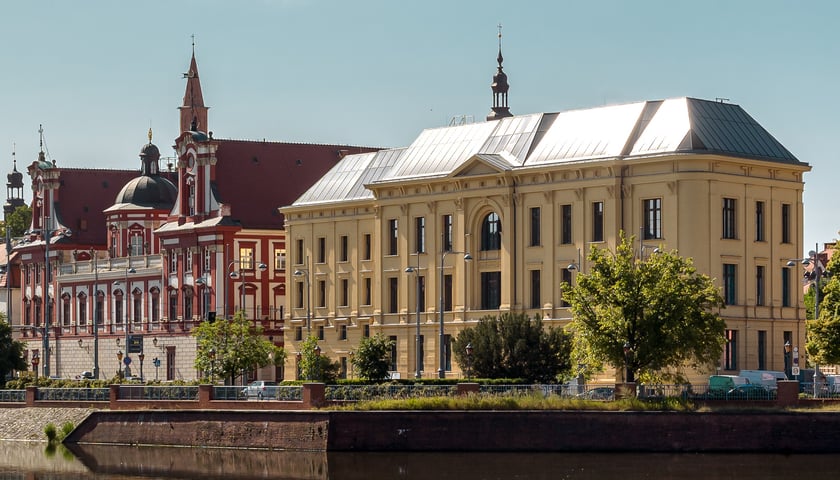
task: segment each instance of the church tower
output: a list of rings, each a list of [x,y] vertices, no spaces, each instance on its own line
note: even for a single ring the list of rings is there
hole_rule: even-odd
[[[187,80],[186,88],[182,106],[179,107],[180,113],[180,132],[192,131],[196,132],[200,131],[204,132],[208,132],[208,108],[204,104],[203,98],[195,54],[195,44],[193,39],[193,48],[191,60],[188,72],[182,74]]]
[[[493,83],[490,85],[493,93],[493,104],[491,108],[491,112],[487,115],[486,120],[490,121],[513,116],[509,111],[508,102],[508,94],[509,86],[507,76],[503,71],[503,58],[501,48],[501,25],[499,25],[499,31],[498,35],[499,43],[499,49],[497,59],[498,65],[496,74],[493,77]]]
[[[7,175],[7,191],[6,202],[4,205],[4,215],[7,216],[16,210],[17,208],[25,205],[23,197],[23,187],[24,189],[23,175],[21,172],[17,171],[15,154],[13,151],[13,171]]]

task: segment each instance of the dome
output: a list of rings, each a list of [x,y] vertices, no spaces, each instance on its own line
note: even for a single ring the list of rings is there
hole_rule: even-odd
[[[157,161],[160,157],[160,153],[158,147],[151,143],[150,143],[143,146],[140,153],[140,157],[149,159],[153,161]]]
[[[160,176],[148,176],[144,175],[133,179],[125,185],[116,197],[115,204],[129,204],[156,209],[169,210],[174,206],[177,196],[177,187],[169,180]]]

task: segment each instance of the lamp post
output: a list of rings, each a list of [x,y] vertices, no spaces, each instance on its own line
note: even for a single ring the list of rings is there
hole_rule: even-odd
[[[240,308],[246,316],[245,307],[245,280],[244,275],[242,272],[241,264],[242,258],[235,258],[228,265],[227,271],[228,273],[228,286],[231,291],[233,289],[232,284],[233,279],[241,276],[242,282],[242,290],[240,298]],[[265,272],[268,266],[264,263],[260,263],[256,266],[260,272]],[[239,271],[233,270],[233,266],[238,262],[240,262],[240,267]],[[227,306],[225,306],[225,315],[228,316]],[[225,296],[227,302],[227,293]]]
[[[321,353],[321,349],[320,345],[316,345],[314,349],[316,366],[315,364],[315,374],[316,378],[314,380],[321,381],[321,361],[320,357]],[[309,379],[312,380],[312,378]]]
[[[634,383],[635,381],[632,368],[631,369],[632,353],[632,347],[628,341],[623,344],[623,349],[625,364],[625,383]]]
[[[311,295],[310,272],[309,268],[304,268],[295,270],[294,276],[299,277],[303,276],[305,278],[306,298],[306,318],[307,338],[311,337]],[[307,261],[308,263],[308,256]]]
[[[444,288],[443,284],[444,280],[444,261],[448,253],[464,254],[464,260],[469,261],[473,259],[468,252],[450,251],[444,251],[441,256],[439,272],[439,331],[440,368],[439,366],[438,377],[442,379],[445,378],[446,360],[445,330],[444,327]]]
[[[40,360],[39,353],[35,352],[32,357],[31,362],[35,375],[35,379],[37,382],[38,376],[38,367]]]
[[[466,353],[467,365],[467,377],[468,381],[471,381],[471,367],[473,351],[473,346],[472,348],[471,342],[468,342],[465,349]]]
[[[202,318],[205,320],[210,320],[210,305],[209,298],[210,294],[209,277],[206,271],[202,276],[195,280],[195,283],[203,288]]]
[[[129,335],[131,328],[129,314],[129,286],[128,277],[129,273],[133,274],[137,272],[135,269],[129,266],[125,269],[124,276],[124,291],[123,295],[124,303],[124,336],[125,338],[124,343],[126,351],[126,357],[128,357],[131,352]],[[120,287],[121,285],[119,281],[113,283],[113,287]],[[128,365],[126,365],[126,376],[128,376]]]
[[[118,375],[122,373],[122,366],[123,354],[122,350],[118,350],[117,354],[116,354],[118,361],[118,367],[117,371]]]
[[[792,259],[787,262],[788,267],[795,266],[798,260],[802,265],[807,266],[813,262],[813,267],[811,272],[806,272],[804,276],[807,282],[814,285],[815,298],[814,307],[814,320],[819,319],[820,283],[822,272],[822,267],[818,254],[819,245],[817,242],[815,250],[810,251],[808,257],[797,259]],[[813,386],[813,396],[818,398],[819,394],[819,366],[815,361],[814,365]]]
[[[421,287],[419,271],[419,251],[417,254],[417,266],[415,267],[410,266],[405,269],[405,272],[410,274],[415,273],[416,293],[415,299],[416,307],[416,322],[415,347],[416,351],[415,366],[415,378],[422,378],[421,367],[423,359],[423,354],[421,342],[421,331],[420,308]]]
[[[93,323],[94,351],[94,362],[93,375],[94,379],[99,379],[99,348],[98,325],[100,320],[98,317],[98,309],[96,305],[98,293],[98,268],[96,250],[92,248],[89,251],[91,258],[91,263],[94,274],[94,278],[93,291],[91,296],[93,309],[93,313],[92,317]]]
[[[145,381],[143,371],[143,367],[145,356],[145,355],[142,351],[138,354],[138,358],[140,362],[140,375],[141,381]]]
[[[301,351],[297,352],[295,356],[296,358],[296,365],[297,379],[300,380],[301,374],[301,364],[302,356]]]
[[[355,354],[354,350],[350,350],[349,355],[350,359],[351,379],[354,379],[354,364],[353,362]]]
[[[160,358],[156,357],[152,360],[155,368],[155,381],[159,380],[158,379],[158,370],[161,364]]]
[[[208,354],[210,361],[211,365],[210,376],[210,381],[212,385],[214,382],[214,372],[215,362],[216,352],[214,348],[211,348]]]
[[[50,289],[52,279],[50,261],[50,245],[53,234],[59,233],[59,239],[63,237],[70,237],[73,233],[68,229],[51,229],[49,225],[51,216],[43,216],[43,221],[42,228],[38,231],[33,231],[29,233],[39,233],[44,241],[45,262],[44,293],[43,292],[44,304],[44,333],[42,338],[43,348],[43,373],[45,377],[50,377],[49,343],[51,314]]]
[[[791,345],[790,341],[786,341],[784,345],[784,367],[785,375],[787,379],[791,379],[792,375],[791,366]]]

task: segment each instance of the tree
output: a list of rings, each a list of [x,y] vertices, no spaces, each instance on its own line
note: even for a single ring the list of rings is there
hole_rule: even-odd
[[[456,359],[463,368],[469,366],[475,376],[487,378],[521,378],[533,382],[548,383],[558,381],[559,377],[570,372],[571,337],[568,333],[557,327],[544,328],[540,315],[532,320],[527,314],[506,312],[498,316],[486,316],[480,319],[477,326],[465,329],[455,339],[453,348]],[[466,348],[468,344],[473,348],[471,358],[467,358]]]
[[[840,363],[840,319],[837,314],[840,310],[840,279],[829,272],[837,272],[840,267],[840,256],[834,255],[826,267],[826,273],[821,277],[820,288],[819,317],[814,319],[815,287],[813,283],[805,297],[808,323],[807,328],[808,332],[806,348],[810,361],[820,364],[835,364]]]
[[[11,326],[6,321],[5,314],[0,313],[0,387],[4,387],[7,378],[14,370],[27,370],[27,365],[23,358],[24,344],[13,339]]]
[[[352,363],[360,378],[371,381],[378,381],[388,379],[389,365],[389,358],[393,342],[380,333],[372,337],[362,338],[352,359]]]
[[[660,380],[685,381],[679,370],[683,365],[695,368],[710,367],[718,362],[724,345],[725,323],[716,311],[725,305],[719,289],[708,276],[698,273],[691,260],[678,256],[676,252],[657,252],[642,260],[634,254],[632,237],[628,241],[623,232],[615,252],[593,246],[588,256],[591,267],[588,273],[578,272],[576,286],[563,285],[563,298],[570,304],[573,317],[570,327],[574,336],[573,354],[579,363],[586,365],[588,370],[600,368],[606,363],[626,371],[625,381],[633,382],[638,372],[644,381]]]
[[[12,212],[8,216],[2,224],[2,230],[0,230],[0,234],[4,239],[5,237],[7,225],[10,230],[10,236],[13,238],[23,236],[24,232],[30,227],[32,213],[31,209],[28,205],[24,205],[17,208]]]
[[[283,364],[285,360],[285,351],[262,336],[262,329],[259,325],[255,326],[243,316],[242,312],[238,312],[231,321],[201,322],[192,335],[197,338],[197,351],[194,363],[195,368],[215,377],[233,378],[242,371],[273,364],[278,366]],[[212,349],[216,355],[211,359],[210,353]]]
[[[335,383],[338,378],[340,368],[340,364],[331,360],[318,346],[318,338],[314,336],[310,336],[301,343],[299,349],[300,359],[299,363],[300,375],[304,380],[324,382],[325,383]]]

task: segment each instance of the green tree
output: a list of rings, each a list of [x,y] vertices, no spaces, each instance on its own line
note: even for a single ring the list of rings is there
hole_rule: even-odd
[[[826,267],[826,273],[821,276],[820,286],[819,318],[814,319],[815,287],[813,283],[805,296],[805,301],[807,312],[807,329],[808,333],[806,345],[809,360],[821,364],[835,364],[840,363],[840,318],[838,314],[840,310],[840,277],[834,276],[829,272],[837,272],[840,267],[840,256],[834,255]]]
[[[697,369],[714,365],[718,362],[724,345],[725,323],[716,312],[725,305],[719,289],[708,276],[698,273],[691,260],[678,256],[676,252],[657,252],[644,259],[635,256],[632,238],[628,240],[623,233],[615,252],[593,246],[588,256],[590,271],[578,273],[576,286],[563,285],[563,298],[570,304],[573,317],[570,327],[574,336],[573,354],[579,363],[586,365],[588,370],[601,368],[606,363],[626,372],[626,381],[632,382],[639,373],[643,381],[660,380],[685,381],[678,369],[685,366]]]
[[[337,381],[340,369],[340,365],[337,361],[333,361],[319,348],[317,336],[310,336],[302,342],[299,347],[300,361],[299,360],[300,376],[302,380],[317,381],[327,383],[334,383]]]
[[[31,209],[28,205],[24,205],[17,208],[12,212],[10,213],[5,222],[0,222],[2,226],[2,230],[0,230],[0,235],[5,238],[7,223],[10,230],[11,237],[13,238],[22,236],[26,230],[30,227],[32,213]]]
[[[571,337],[568,333],[557,327],[544,328],[542,318],[538,315],[532,320],[527,314],[506,312],[498,316],[484,316],[475,327],[467,328],[458,335],[454,342],[453,348],[456,359],[465,371],[469,366],[474,376],[488,378],[521,378],[533,382],[548,383],[555,382],[570,372]],[[472,348],[472,356],[468,359],[466,346],[470,344]]]
[[[362,379],[372,381],[379,381],[388,379],[389,365],[389,358],[393,342],[380,333],[370,337],[362,338],[352,359],[352,363],[358,375]]]
[[[27,370],[27,365],[23,358],[24,344],[13,339],[11,326],[7,323],[5,314],[0,313],[0,388],[4,387],[7,378],[14,370]]]
[[[261,325],[255,326],[243,316],[242,312],[238,312],[231,321],[201,322],[193,332],[193,336],[197,338],[197,352],[194,364],[196,369],[207,373],[208,377],[212,374],[214,378],[225,378],[232,379],[243,371],[272,364],[280,366],[285,360],[285,351],[263,337]],[[215,353],[214,357],[210,354],[211,350]]]

